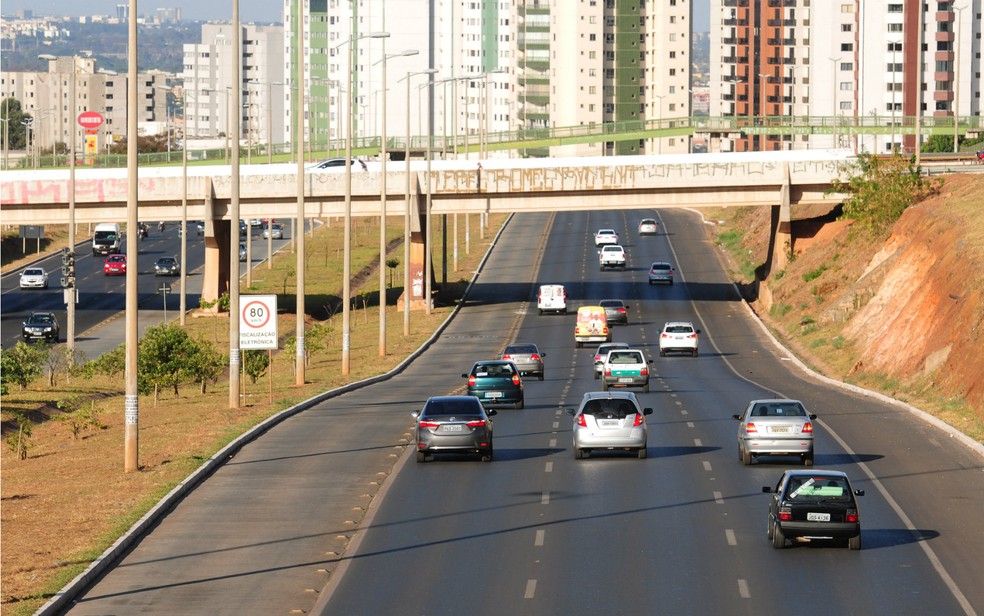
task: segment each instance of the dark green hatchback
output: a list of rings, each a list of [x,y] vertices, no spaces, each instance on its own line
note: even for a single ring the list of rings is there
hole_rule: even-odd
[[[524,409],[524,394],[522,380],[517,366],[512,361],[498,360],[476,361],[470,372],[461,375],[468,380],[467,394],[476,397],[486,406],[512,404],[518,409]]]

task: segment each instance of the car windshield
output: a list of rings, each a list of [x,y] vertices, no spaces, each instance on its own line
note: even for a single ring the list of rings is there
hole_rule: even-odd
[[[599,305],[604,307],[617,308],[623,305],[620,300],[602,300]]]
[[[51,324],[55,321],[52,316],[47,314],[35,314],[30,317],[29,322],[36,324]]]
[[[24,270],[23,275],[28,276],[40,276],[44,274],[43,270],[37,269],[26,269],[28,270]]]
[[[621,399],[594,399],[586,402],[583,407],[582,414],[612,419],[623,419],[627,416],[638,413],[633,403],[627,400]]]
[[[758,403],[753,406],[751,416],[758,417],[805,417],[807,413],[802,405],[797,402],[775,402],[773,403]]]
[[[790,479],[787,489],[787,498],[792,500],[799,498],[838,499],[851,500],[851,491],[847,481],[842,477],[818,476],[816,477],[794,477]]]
[[[432,400],[428,402],[421,413],[421,417],[455,416],[455,417],[478,416],[482,415],[481,404],[476,397],[475,401],[467,400]]]

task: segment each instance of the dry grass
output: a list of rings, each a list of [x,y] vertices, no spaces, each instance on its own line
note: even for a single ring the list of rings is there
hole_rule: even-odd
[[[353,295],[365,290],[368,309],[359,301],[351,316],[350,376],[340,375],[340,316],[333,318],[325,307],[336,304],[341,286],[341,258],[334,247],[341,245],[342,225],[336,219],[307,239],[305,272],[307,328],[318,322],[334,325],[339,334],[328,337],[326,348],[312,355],[304,386],[295,386],[291,357],[280,351],[275,357],[272,372],[272,401],[266,376],[254,385],[244,378],[245,395],[241,409],[229,410],[227,380],[212,386],[204,396],[195,385],[184,385],[176,398],[166,391],[155,408],[152,396],[140,398],[139,473],[123,473],[123,378],[100,377],[84,382],[61,380],[52,388],[43,377],[25,391],[15,390],[3,398],[4,420],[10,419],[10,409],[30,410],[35,420],[27,459],[19,462],[7,447],[2,451],[2,611],[6,614],[30,614],[76,575],[183,478],[228,442],[277,411],[324,391],[389,370],[427,339],[450,312],[491,241],[490,230],[479,240],[478,216],[471,216],[471,253],[464,254],[464,223],[459,221],[460,273],[448,272],[448,287],[430,316],[416,311],[411,315],[411,335],[403,336],[403,313],[393,305],[401,289],[389,289],[387,313],[387,357],[378,357],[378,272],[371,269],[378,263],[379,230],[375,220],[357,220],[353,227],[353,271],[366,266],[366,271],[354,276]],[[254,286],[243,293],[282,293],[286,281],[288,294],[293,293],[295,255],[284,252],[275,259],[272,271],[264,264],[254,271]],[[74,441],[69,426],[58,420],[57,401],[70,396],[82,396],[95,406],[101,427],[84,432]],[[188,319],[188,331],[227,349],[229,323],[226,316]],[[280,295],[279,332],[282,340],[296,332],[293,297]],[[401,262],[392,272],[394,284],[403,286],[402,243],[387,255]],[[402,220],[391,219],[387,225],[387,238],[402,238]],[[435,263],[440,264],[440,218],[435,222]],[[505,217],[492,215],[488,228],[499,229]]]

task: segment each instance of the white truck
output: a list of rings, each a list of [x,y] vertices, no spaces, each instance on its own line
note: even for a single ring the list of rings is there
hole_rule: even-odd
[[[567,314],[567,305],[566,292],[563,285],[554,284],[540,285],[538,292],[537,299],[538,312],[541,316],[544,312],[555,312],[563,314]]]
[[[123,236],[121,232],[119,223],[100,223],[95,226],[92,241],[92,249],[93,255],[99,255],[120,254],[123,250]]]

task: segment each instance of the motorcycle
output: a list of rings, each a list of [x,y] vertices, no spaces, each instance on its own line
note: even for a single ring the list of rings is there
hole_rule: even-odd
[[[165,224],[162,220],[158,225],[158,229],[160,232],[164,232],[165,230]]]

